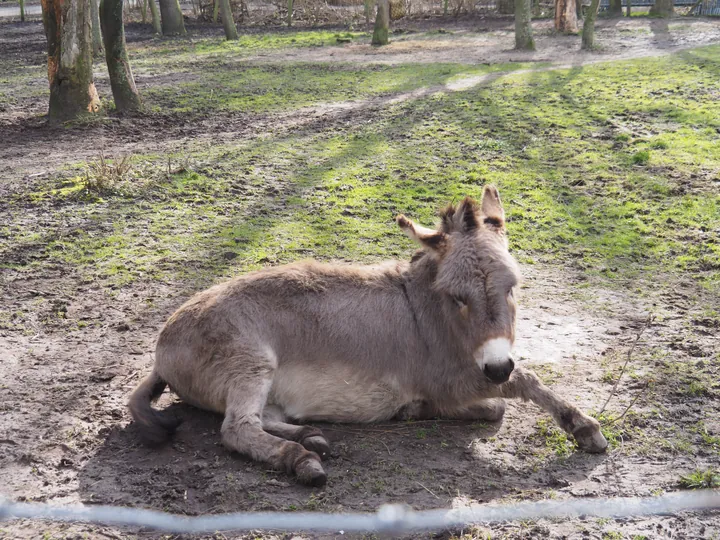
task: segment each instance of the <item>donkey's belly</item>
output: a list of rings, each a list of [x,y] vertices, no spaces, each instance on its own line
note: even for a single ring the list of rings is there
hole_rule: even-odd
[[[387,420],[395,416],[408,399],[403,396],[398,384],[390,378],[382,381],[373,380],[354,373],[344,366],[304,366],[303,368],[282,366],[276,371],[267,403],[281,407],[287,416],[299,420],[320,420],[338,422],[351,422],[366,423]]]

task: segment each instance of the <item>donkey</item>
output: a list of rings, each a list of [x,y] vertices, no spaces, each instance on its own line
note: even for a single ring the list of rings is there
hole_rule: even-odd
[[[486,185],[480,205],[470,198],[442,211],[439,231],[419,226],[402,215],[395,219],[402,230],[422,246],[409,263],[393,261],[371,266],[329,265],[310,261],[266,269],[235,278],[195,295],[170,317],[159,336],[154,369],[130,396],[129,408],[143,439],[158,444],[171,435],[179,422],[150,407],[168,385],[187,403],[225,415],[220,434],[225,447],[297,475],[299,482],[315,486],[323,485],[327,478],[320,461],[329,455],[329,443],[318,428],[288,422],[317,421],[368,423],[400,418],[426,419],[435,417],[491,421],[501,421],[505,410],[504,398],[519,398],[537,403],[587,452],[603,452],[607,446],[598,422],[550,391],[534,374],[515,365],[511,353],[515,332],[516,309],[514,291],[519,281],[519,269],[508,251],[503,207],[496,187]]]

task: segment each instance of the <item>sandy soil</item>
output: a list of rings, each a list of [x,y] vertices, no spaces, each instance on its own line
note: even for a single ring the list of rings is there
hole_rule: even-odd
[[[681,449],[675,437],[703,420],[709,432],[720,433],[719,391],[693,396],[678,391],[673,376],[657,370],[649,357],[634,367],[639,378],[626,377],[609,408],[621,412],[652,373],[654,390],[644,394],[632,410],[643,413],[631,421],[633,430],[611,454],[556,456],[538,433],[538,422],[546,416],[533,405],[512,402],[503,424],[486,426],[453,421],[366,426],[322,425],[334,448],[326,467],[331,479],[325,489],[313,490],[297,485],[292,478],[224,450],[219,439],[220,418],[163,397],[161,402],[186,420],[171,444],[155,451],[140,445],[124,405],[130,391],[151,365],[155,336],[168,315],[188,297],[184,284],[144,282],[114,290],[83,279],[66,268],[45,265],[43,272],[3,270],[0,280],[0,313],[25,312],[27,322],[20,331],[6,321],[0,327],[0,493],[16,500],[130,505],[188,514],[270,509],[371,510],[386,502],[406,502],[418,510],[488,501],[652,494],[677,489],[680,474],[718,464],[718,454],[701,448],[691,452]],[[569,270],[537,266],[526,267],[516,353],[557,391],[586,410],[600,408],[612,390],[602,377],[608,368],[618,371],[630,344],[651,311],[659,317],[642,335],[642,350],[672,350],[672,359],[690,370],[719,376],[712,359],[718,346],[716,321],[702,314],[719,303],[688,281],[646,283],[610,291]],[[140,119],[114,118],[106,124],[63,130],[64,147],[56,145],[57,130],[43,127],[44,100],[23,100],[0,109],[0,217],[7,208],[8,195],[51,176],[63,165],[95,155],[103,148],[139,152],[168,151],[214,138],[228,140],[290,130],[308,130],[354,122],[399,96],[309,109],[291,113],[229,118],[223,115],[190,125],[180,117],[155,115]],[[658,22],[604,22],[597,38],[607,46],[598,56],[574,52],[578,38],[542,34],[533,60],[578,64],[591,61],[655,54],[719,40],[720,21],[683,20],[657,31]],[[509,51],[510,30],[507,22],[480,35],[458,23],[451,38],[428,41],[421,52],[410,49],[411,34],[379,53],[363,45],[292,51],[293,60],[498,62],[529,59]],[[609,521],[591,519],[492,526],[494,536],[514,538],[602,538],[615,533],[627,538],[713,538],[720,534],[720,515],[709,513]],[[161,538],[152,531],[34,522],[0,524],[0,538]],[[42,62],[42,36],[37,27],[10,24],[0,27],[0,54],[29,62]],[[51,207],[28,206],[28,227],[38,220],[54,224]],[[1,255],[9,261],[43,256],[41,250],[28,246]],[[250,59],[259,62],[279,61],[284,52]],[[649,28],[629,40],[622,31]],[[131,42],[149,38],[131,28]],[[468,41],[479,45],[468,54]],[[217,538],[242,536],[227,532]],[[55,223],[60,232],[67,224]]]

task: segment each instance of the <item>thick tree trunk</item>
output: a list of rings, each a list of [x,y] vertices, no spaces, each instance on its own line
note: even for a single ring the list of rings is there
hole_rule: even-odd
[[[378,0],[377,9],[377,13],[372,40],[372,45],[376,45],[379,46],[388,44],[389,30],[389,21],[390,17],[389,10],[389,0]]]
[[[655,4],[651,8],[649,12],[650,15],[653,16],[665,18],[672,16],[674,12],[674,5],[673,0],[655,0]]]
[[[584,22],[582,34],[582,43],[581,48],[587,50],[592,50],[594,47],[594,32],[596,16],[599,8],[600,0],[592,0],[591,4]]]
[[[25,12],[25,7],[24,0],[20,0],[19,2],[20,12],[20,18],[21,22],[25,22],[25,17],[26,19]]]
[[[48,43],[48,76],[50,88],[49,110],[48,115],[51,122],[73,119],[89,113],[96,113],[100,107],[100,100],[93,82],[91,25],[90,6],[89,0],[42,0],[43,21]]]
[[[90,4],[92,17],[92,28],[93,50],[93,54],[96,55],[103,53],[103,41],[101,31],[101,27],[99,15],[99,0],[90,0]]]
[[[578,30],[575,4],[577,0],[556,0],[555,7],[555,29],[557,32],[568,33],[576,33]]]
[[[178,0],[159,0],[163,35],[185,35],[186,33],[182,12]]]
[[[515,0],[515,48],[519,50],[536,50],[532,33],[531,16],[532,0]]]
[[[497,0],[496,4],[497,8],[499,14],[510,15],[515,13],[515,4],[514,0]]]
[[[609,3],[608,12],[607,12],[610,17],[622,17],[622,0],[610,0]]]
[[[238,34],[229,0],[219,0],[221,13],[225,35],[227,40],[234,40],[238,39]]]
[[[100,7],[100,16],[106,54],[106,59],[116,110],[120,112],[133,112],[141,109],[141,103],[131,70],[126,48],[123,19],[123,0],[101,0]]]

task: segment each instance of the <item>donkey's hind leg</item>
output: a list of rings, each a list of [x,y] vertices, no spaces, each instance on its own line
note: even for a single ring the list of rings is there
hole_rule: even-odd
[[[561,398],[544,385],[534,373],[520,368],[515,368],[508,382],[496,387],[495,393],[508,398],[519,398],[532,401],[551,414],[562,429],[573,436],[581,449],[587,452],[597,453],[605,451],[607,447],[607,442],[600,430],[599,422],[593,418],[584,414],[577,408]]]
[[[256,460],[268,463],[274,468],[294,472],[301,483],[319,487],[326,483],[327,476],[321,465],[318,455],[305,449],[302,445],[272,435],[264,430],[261,418],[272,379],[271,373],[257,374],[253,376],[241,376],[232,381],[227,396],[225,416],[221,430],[223,443],[226,447],[251,457]]]
[[[279,407],[270,405],[265,407],[262,418],[264,430],[271,434],[288,440],[297,442],[307,449],[316,453],[324,460],[329,456],[330,450],[329,444],[323,433],[320,429],[311,426],[287,424],[285,415]]]

